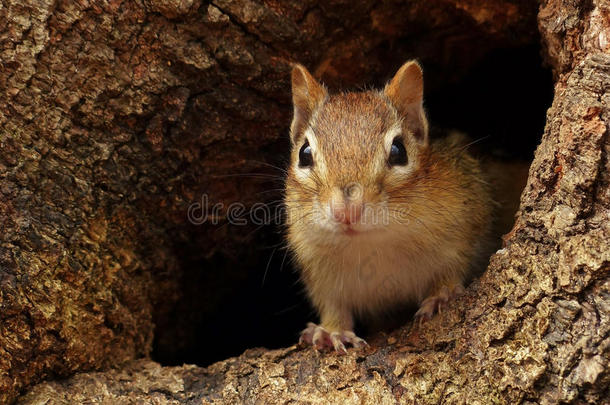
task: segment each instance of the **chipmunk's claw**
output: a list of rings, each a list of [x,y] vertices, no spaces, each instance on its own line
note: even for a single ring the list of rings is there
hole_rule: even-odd
[[[442,309],[447,305],[450,300],[460,295],[464,292],[464,288],[460,285],[456,285],[452,287],[443,286],[436,295],[430,296],[423,300],[418,310],[415,314],[415,319],[418,320],[420,326],[425,321],[431,319],[435,313],[442,313]]]
[[[357,349],[359,349],[369,345],[365,340],[358,337],[353,332],[349,330],[329,332],[323,327],[310,322],[307,324],[307,328],[302,331],[299,342],[301,344],[311,345],[317,350],[322,350],[329,349],[334,350],[340,354],[347,354],[346,343]]]

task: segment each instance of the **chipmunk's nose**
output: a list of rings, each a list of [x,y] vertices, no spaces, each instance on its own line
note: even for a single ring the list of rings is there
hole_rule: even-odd
[[[330,206],[333,218],[337,222],[349,225],[356,223],[360,220],[362,213],[363,209],[363,205],[360,203],[355,203],[347,201],[345,202],[342,201],[338,202],[334,202],[332,200]]]
[[[363,193],[362,186],[357,183],[349,183],[349,184],[341,188],[336,189],[331,198],[330,205],[330,209],[333,217],[337,222],[347,224],[353,224],[359,221],[362,215],[363,209]]]

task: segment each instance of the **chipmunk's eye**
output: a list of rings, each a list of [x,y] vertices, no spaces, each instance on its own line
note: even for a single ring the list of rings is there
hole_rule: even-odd
[[[306,141],[301,148],[299,152],[299,167],[311,167],[313,164],[313,160],[311,148],[308,141]]]
[[[391,166],[399,165],[402,166],[406,165],[408,161],[407,154],[405,147],[401,138],[396,136],[393,141],[391,147],[389,156],[388,163]]]

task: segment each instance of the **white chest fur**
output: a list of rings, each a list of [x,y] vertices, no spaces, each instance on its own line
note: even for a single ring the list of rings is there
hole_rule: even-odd
[[[311,285],[314,295],[318,294],[333,299],[340,307],[349,307],[353,312],[366,313],[374,313],[402,303],[419,302],[427,295],[436,277],[449,267],[453,267],[451,252],[440,253],[435,249],[430,249],[425,240],[410,240],[392,238],[384,232],[368,235],[364,234],[340,238],[332,248],[325,249],[322,256],[312,257],[309,266],[317,266],[315,272],[319,275]]]

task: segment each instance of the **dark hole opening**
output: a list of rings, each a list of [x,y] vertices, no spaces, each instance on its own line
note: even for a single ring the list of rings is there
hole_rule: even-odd
[[[181,266],[185,269],[181,282],[181,299],[172,312],[156,320],[153,359],[167,365],[190,363],[205,365],[242,353],[246,349],[260,346],[275,348],[293,345],[298,339],[299,333],[308,321],[315,321],[315,314],[308,303],[289,254],[284,249],[280,226],[274,225],[246,228],[228,225],[215,232],[238,232],[244,235],[244,248],[230,247],[208,258],[184,250],[190,247],[176,246],[177,256],[185,258]],[[546,112],[552,100],[553,85],[550,71],[543,67],[538,45],[511,49],[498,49],[490,53],[474,66],[462,80],[454,83],[433,83],[426,95],[426,106],[430,122],[437,127],[458,129],[468,134],[473,140],[482,139],[476,146],[503,159],[530,161],[543,132]],[[269,156],[283,156],[268,162],[274,165],[284,166],[287,158],[288,143],[286,137],[270,147]],[[261,183],[260,187],[277,188],[282,186],[272,181]],[[191,248],[198,245],[197,238],[204,238],[194,230]],[[281,193],[271,193],[265,196],[266,201],[279,198]],[[426,82],[435,81],[433,69],[427,72]],[[239,272],[226,272],[230,268],[243,269]]]
[[[553,84],[551,71],[543,67],[539,46],[528,46],[520,48],[494,50],[471,69],[467,75],[459,82],[443,86],[426,97],[426,104],[430,120],[433,124],[445,128],[455,128],[465,132],[474,140],[485,138],[478,143],[479,148],[483,148],[499,157],[514,159],[530,160],[543,132],[547,110],[552,101],[553,91]]]

